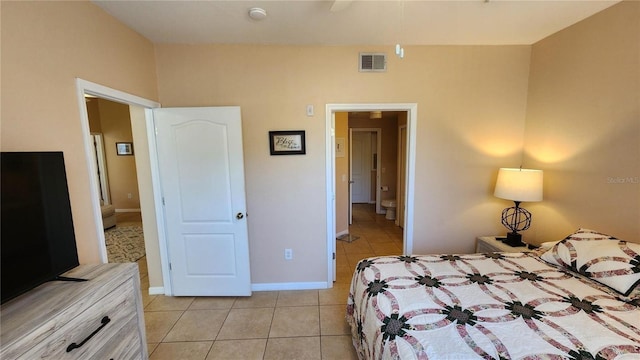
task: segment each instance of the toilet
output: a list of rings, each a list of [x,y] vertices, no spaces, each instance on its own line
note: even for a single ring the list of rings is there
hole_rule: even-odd
[[[381,206],[385,208],[386,208],[386,213],[385,218],[388,220],[395,220],[396,216],[396,208],[397,204],[395,199],[389,199],[385,200],[381,200]]]

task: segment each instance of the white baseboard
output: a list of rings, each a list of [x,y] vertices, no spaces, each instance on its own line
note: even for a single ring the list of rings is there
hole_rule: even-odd
[[[269,291],[292,290],[302,290],[325,289],[330,288],[329,283],[325,282],[298,282],[294,283],[266,283],[252,284],[251,287],[252,291]]]
[[[336,238],[340,236],[349,234],[349,230],[348,229],[337,233],[336,234]]]
[[[163,295],[165,294],[164,287],[149,287],[148,291],[149,295]]]
[[[304,283],[269,283],[251,284],[251,290],[256,292],[265,291],[297,290],[306,290],[325,289],[329,288],[328,283],[326,282],[312,282]],[[165,293],[164,287],[149,287],[148,291],[149,295],[164,295]]]
[[[115,209],[115,212],[120,213],[138,212],[141,212],[141,209],[137,208],[139,209]]]

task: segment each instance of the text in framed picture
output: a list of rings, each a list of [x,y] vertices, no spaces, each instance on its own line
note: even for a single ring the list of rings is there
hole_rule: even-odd
[[[118,157],[119,156],[125,156],[132,155],[134,154],[133,149],[133,143],[131,142],[116,142],[116,148]]]
[[[293,155],[306,154],[305,137],[305,131],[299,130],[294,131],[269,131],[270,155]]]

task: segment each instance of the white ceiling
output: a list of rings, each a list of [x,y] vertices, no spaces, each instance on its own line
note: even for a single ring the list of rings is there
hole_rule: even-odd
[[[400,42],[403,46],[412,45],[458,44],[481,45],[532,44],[620,1],[616,0],[473,0],[465,1],[447,0],[337,1],[347,7],[338,11],[330,11],[334,1],[301,0],[275,1],[256,0],[252,1],[241,0],[225,1],[218,0],[200,1],[181,0],[177,1],[107,1],[91,0],[96,4],[131,28],[155,43],[184,43],[191,44],[214,43],[282,44],[297,45],[392,45]],[[267,11],[267,18],[260,21],[249,19],[248,10],[253,7],[261,7]]]

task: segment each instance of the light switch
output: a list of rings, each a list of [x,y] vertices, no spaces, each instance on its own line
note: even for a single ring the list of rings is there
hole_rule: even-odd
[[[314,109],[313,105],[307,105],[306,110],[307,116],[313,116],[314,114]]]

